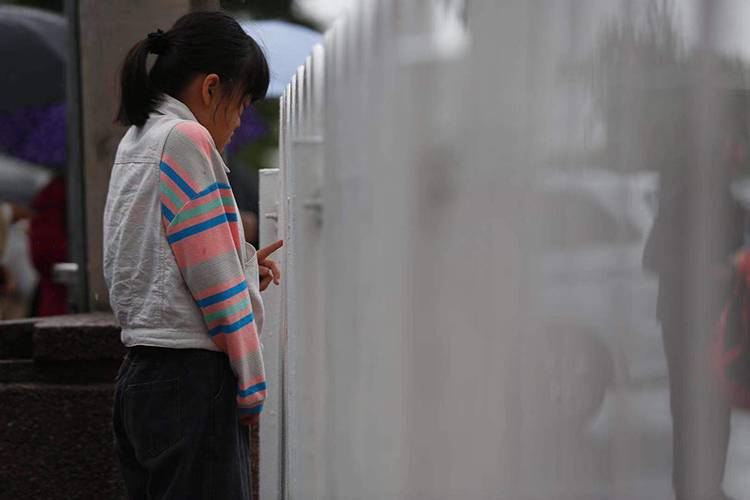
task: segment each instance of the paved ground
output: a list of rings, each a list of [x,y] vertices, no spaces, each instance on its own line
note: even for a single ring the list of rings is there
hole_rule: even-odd
[[[673,498],[671,490],[671,423],[666,379],[651,385],[609,394],[600,414],[586,434],[586,443],[579,448],[582,454],[591,456],[583,459],[596,465],[593,476],[598,485],[589,489],[590,498],[629,500],[665,500]],[[750,413],[735,411],[732,417],[732,428],[725,480],[725,491],[738,500],[750,500]]]
[[[521,458],[525,500],[553,498],[559,500],[672,500],[671,475],[671,421],[666,370],[659,338],[641,339],[633,345],[640,345],[636,353],[643,365],[639,373],[648,376],[627,384],[621,384],[618,390],[609,390],[598,414],[582,432],[556,432],[546,435],[538,435],[535,430],[528,434],[523,445],[525,456]],[[725,491],[737,500],[750,500],[750,412],[735,411],[732,417],[732,428],[725,480]]]

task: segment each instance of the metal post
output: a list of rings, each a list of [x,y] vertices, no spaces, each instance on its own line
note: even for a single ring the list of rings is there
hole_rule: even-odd
[[[68,162],[66,176],[67,200],[67,218],[71,272],[74,278],[68,290],[71,309],[75,312],[88,312],[88,296],[87,249],[85,233],[86,217],[84,183],[83,177],[82,128],[81,114],[82,108],[80,61],[80,21],[78,8],[79,2],[75,0],[65,0],[65,12],[69,28],[69,53],[67,77]]]

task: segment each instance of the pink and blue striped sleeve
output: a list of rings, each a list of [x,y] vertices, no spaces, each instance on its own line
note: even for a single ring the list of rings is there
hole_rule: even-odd
[[[160,165],[160,198],[163,223],[168,241],[185,282],[201,312],[211,339],[219,349],[227,353],[231,365],[238,379],[237,399],[241,420],[250,421],[260,412],[267,392],[258,332],[255,323],[244,269],[240,258],[241,238],[239,228],[240,221],[233,195],[223,170],[223,163],[207,130],[196,122],[182,122],[173,129],[166,142]]]

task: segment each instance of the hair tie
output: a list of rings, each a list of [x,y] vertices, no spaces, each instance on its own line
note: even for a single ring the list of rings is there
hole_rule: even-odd
[[[169,47],[169,42],[167,38],[166,33],[160,29],[157,29],[156,31],[148,34],[147,38],[148,42],[148,46],[149,52],[154,54],[159,55],[163,54]]]

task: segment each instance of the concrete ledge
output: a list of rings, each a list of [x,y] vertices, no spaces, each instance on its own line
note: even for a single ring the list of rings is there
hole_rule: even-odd
[[[120,360],[124,356],[125,350],[120,341],[120,329],[111,313],[92,313],[85,314],[6,321],[0,321],[0,359],[28,359],[33,358],[38,361],[78,361],[101,360]]]
[[[94,313],[88,314],[41,318],[35,323],[33,335],[33,356],[36,361],[77,361],[100,360],[119,360],[123,358],[125,350],[120,341],[120,329],[116,324],[113,316],[108,313]]]
[[[113,388],[112,384],[77,385],[24,383],[20,384],[0,384],[0,456],[6,457],[0,467],[1,498],[90,499],[116,499],[124,497],[112,444],[111,415]]]
[[[32,339],[34,328],[38,318],[32,318],[32,319],[0,321],[0,359],[6,359],[31,358],[33,342]]]
[[[33,360],[27,359],[12,359],[8,360],[4,359],[0,359],[0,384],[5,383],[24,382],[33,380],[34,366]]]
[[[74,361],[50,362],[37,361],[29,359],[0,359],[0,384],[7,383],[36,383],[69,384],[113,383],[120,365],[120,360],[93,360],[82,363]]]
[[[99,313],[0,322],[0,456],[12,458],[0,461],[0,498],[90,499],[123,499],[123,491],[112,444],[111,417],[115,378],[124,350],[120,343],[119,331],[111,314]]]

